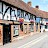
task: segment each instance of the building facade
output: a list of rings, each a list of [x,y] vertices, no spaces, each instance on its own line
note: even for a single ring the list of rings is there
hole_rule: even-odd
[[[43,16],[42,15],[40,15],[40,13],[38,13],[39,12],[39,10],[36,11],[34,8],[31,7],[24,3],[22,0],[19,1],[19,0],[13,0],[13,1],[12,0],[2,0],[0,1],[0,45],[2,45],[12,41],[11,42],[17,39],[16,38],[17,36],[22,36],[26,34],[28,34],[32,32],[40,32],[41,31],[41,28],[47,28],[48,29],[48,19],[45,18],[43,18]],[[45,19],[45,22],[46,22],[45,25],[44,25],[44,20],[43,19]],[[42,27],[42,26],[45,26],[45,27]],[[42,20],[43,20],[43,23]],[[25,6],[27,6],[25,7]],[[41,11],[41,12],[43,12]],[[30,2],[29,2],[30,3]],[[31,5],[31,4],[30,4]],[[37,13],[38,13],[38,14]]]

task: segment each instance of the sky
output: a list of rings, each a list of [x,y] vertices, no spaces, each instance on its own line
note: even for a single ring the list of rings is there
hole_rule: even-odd
[[[22,0],[27,3],[29,1],[33,2],[32,3],[32,7],[34,7],[34,9],[36,5],[38,5],[40,10],[47,11],[48,13],[48,0]]]

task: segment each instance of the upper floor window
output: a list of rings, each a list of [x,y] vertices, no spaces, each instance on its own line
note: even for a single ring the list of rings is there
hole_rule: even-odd
[[[3,19],[2,10],[2,3],[0,1],[0,19]]]
[[[2,11],[2,3],[0,1],[0,14]]]
[[[45,21],[48,21],[48,19],[45,19]]]
[[[42,17],[41,20],[42,22]]]
[[[28,14],[29,20],[30,18],[30,14]]]
[[[33,19],[33,15],[30,15],[30,19]]]
[[[35,22],[35,16],[33,14],[33,19]]]
[[[4,4],[3,5],[3,14],[4,20],[10,20],[10,7]]]
[[[17,9],[15,7],[15,14],[17,18]]]
[[[20,17],[21,15],[21,10],[17,10],[17,16]]]
[[[25,15],[25,19],[28,19],[29,21],[29,16],[27,12]]]
[[[21,18],[24,18],[24,11],[21,11]]]
[[[16,20],[17,14],[17,10],[14,8],[12,8],[11,11],[11,20]]]
[[[40,17],[36,17],[36,22],[39,23],[40,23],[41,18]]]
[[[36,21],[36,17],[35,15],[35,19]]]

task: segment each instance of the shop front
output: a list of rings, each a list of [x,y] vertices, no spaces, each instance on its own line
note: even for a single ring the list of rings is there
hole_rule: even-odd
[[[30,20],[29,29],[30,32],[34,32],[34,20]]]
[[[8,25],[4,24],[3,27],[3,44],[5,44],[9,42],[11,42],[11,25],[10,24]]]
[[[23,27],[24,34],[29,34],[31,29],[31,25],[30,27],[31,23],[29,22],[24,22]]]
[[[11,42],[11,29],[12,21],[8,21],[0,20],[0,45],[3,45],[7,43]]]
[[[11,27],[11,41],[15,41],[18,36],[20,36],[20,26],[19,22],[14,22],[13,26],[12,24]]]
[[[29,32],[34,32],[34,24],[29,24]]]
[[[0,25],[0,45],[3,45],[3,25]]]

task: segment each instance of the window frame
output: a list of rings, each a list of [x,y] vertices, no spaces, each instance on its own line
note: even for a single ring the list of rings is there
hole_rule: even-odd
[[[0,14],[2,14],[2,19],[0,19],[1,20],[3,20],[3,3],[1,2],[0,1],[1,5],[1,10]]]

